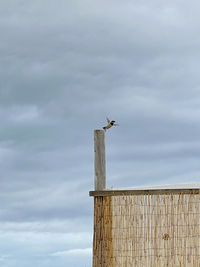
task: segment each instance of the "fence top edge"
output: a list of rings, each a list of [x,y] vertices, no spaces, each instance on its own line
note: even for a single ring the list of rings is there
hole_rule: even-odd
[[[188,188],[180,189],[182,188],[170,189],[162,189],[158,188],[160,189],[138,189],[122,189],[124,190],[118,189],[108,189],[100,191],[91,191],[89,192],[89,196],[114,196],[138,195],[157,195],[164,194],[168,195],[175,194],[200,194],[200,188]]]

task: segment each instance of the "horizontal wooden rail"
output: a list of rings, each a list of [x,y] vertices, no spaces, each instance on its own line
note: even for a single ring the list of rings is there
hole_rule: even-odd
[[[196,188],[180,189],[176,188],[178,189],[157,189],[139,190],[133,190],[129,189],[129,190],[124,189],[122,190],[112,190],[94,191],[90,191],[89,194],[91,196],[108,196],[133,195],[151,195],[170,194],[200,194],[200,188]]]

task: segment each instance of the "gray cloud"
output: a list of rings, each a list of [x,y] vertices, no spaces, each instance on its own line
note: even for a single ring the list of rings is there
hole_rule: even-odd
[[[122,187],[140,185],[191,182],[199,182],[199,137],[200,133],[199,120],[200,115],[199,64],[198,55],[200,39],[197,34],[200,24],[198,11],[200,4],[196,1],[181,4],[176,1],[161,2],[156,0],[152,1],[109,1],[93,2],[89,0],[83,1],[38,1],[9,0],[1,2],[0,19],[1,42],[0,47],[0,118],[1,122],[0,133],[0,230],[1,251],[0,260],[5,267],[49,266],[91,266],[90,249],[92,245],[93,200],[88,197],[88,191],[93,189],[93,129],[102,127],[106,122],[106,116],[113,118],[121,125],[106,133],[107,163],[107,186]]]

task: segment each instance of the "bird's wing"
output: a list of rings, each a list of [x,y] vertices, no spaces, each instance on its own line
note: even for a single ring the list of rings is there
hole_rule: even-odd
[[[106,117],[106,118],[109,125],[110,121],[108,117]]]

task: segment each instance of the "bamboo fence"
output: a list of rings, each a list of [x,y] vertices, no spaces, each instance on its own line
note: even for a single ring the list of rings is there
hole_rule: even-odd
[[[200,267],[200,190],[172,191],[166,192],[161,190],[156,192],[148,192],[142,191],[139,193],[130,192],[122,194],[105,195],[101,196],[94,196],[94,228],[93,251],[93,267],[194,267]]]

